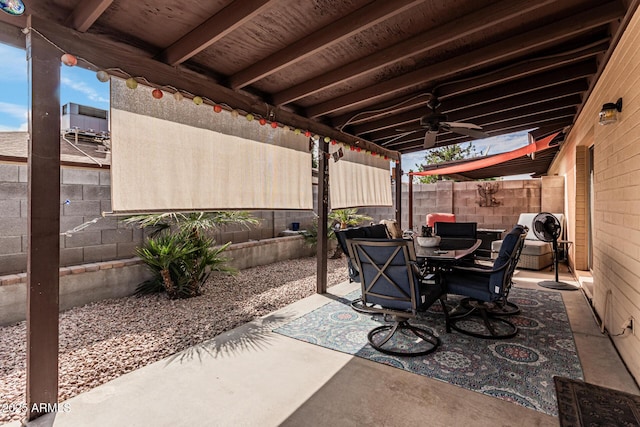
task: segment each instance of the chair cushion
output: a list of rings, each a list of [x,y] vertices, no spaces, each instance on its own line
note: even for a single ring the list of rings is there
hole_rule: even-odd
[[[401,239],[389,239],[384,246],[368,246],[366,242],[377,239],[356,239],[354,247],[356,258],[360,257],[360,264],[362,268],[361,277],[367,289],[363,291],[363,298],[367,303],[378,304],[386,308],[402,310],[412,310],[412,299],[416,304],[416,309],[422,304],[420,280],[410,261],[403,250],[397,251],[398,247],[406,247],[414,243]],[[413,295],[411,295],[410,281],[414,281]],[[379,269],[383,269],[384,275],[379,275]]]
[[[487,288],[486,275],[484,279],[478,273],[472,274],[465,272],[451,272],[446,274],[447,293],[467,296],[482,301],[491,301],[493,297],[488,292]]]
[[[390,225],[386,223],[381,222],[380,224],[376,224],[368,226],[360,227],[365,229],[365,237],[370,238],[385,239],[389,238],[393,238],[393,233],[391,232]],[[393,223],[397,225],[396,221],[394,219]],[[402,233],[400,232],[400,238]],[[389,221],[388,219],[384,221]]]
[[[350,280],[356,282],[360,282],[359,272],[355,260],[351,259],[349,251],[347,247],[347,239],[360,238],[387,239],[389,238],[386,226],[382,224],[368,226],[354,227],[340,230],[336,230],[335,234],[339,245],[347,257],[347,264]]]
[[[434,231],[436,235],[445,238],[451,237],[452,238],[470,238],[475,239],[477,234],[477,222],[442,222],[438,221],[435,222]]]
[[[426,215],[426,225],[430,227],[434,227],[435,222],[455,222],[455,214],[449,213],[431,213]]]
[[[508,263],[517,245],[521,235],[524,231],[524,228],[520,225],[516,225],[504,238],[497,257],[494,262],[493,267],[494,270],[502,267],[507,263]],[[506,270],[505,269],[492,274],[489,282],[491,291],[495,293],[502,293],[501,289],[503,285],[503,280]]]
[[[346,242],[347,239],[360,238],[366,238],[385,239],[389,238],[387,227],[383,224],[378,224],[374,225],[358,227],[353,227],[336,231],[336,236],[341,248],[345,254],[348,254]]]
[[[502,297],[504,284],[509,282],[510,277],[504,277],[513,273],[509,266],[499,269],[510,262],[512,255],[517,248],[524,230],[522,226],[516,225],[505,237],[498,256],[493,265],[492,270],[501,269],[495,273],[490,271],[479,272],[481,271],[457,270],[454,267],[452,271],[444,274],[448,292],[471,297],[483,301],[493,301]],[[485,268],[479,267],[475,267],[476,270]]]

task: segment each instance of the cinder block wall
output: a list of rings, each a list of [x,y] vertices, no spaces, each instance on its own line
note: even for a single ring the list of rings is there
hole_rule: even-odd
[[[110,211],[110,171],[85,168],[63,167],[61,175],[61,233],[68,232],[60,237],[61,257],[61,266],[65,266],[127,258],[133,256],[135,248],[143,241],[143,230],[123,225],[114,217],[103,217],[101,213]],[[455,213],[458,221],[468,221],[477,222],[480,228],[500,228],[509,229],[515,224],[521,212],[538,212],[546,206],[559,207],[563,205],[564,192],[562,177],[549,177],[549,180],[497,181],[500,190],[494,195],[501,205],[495,207],[479,207],[478,182],[463,182],[441,181],[435,184],[414,184],[413,223],[416,230],[425,222],[427,214],[433,212]],[[27,168],[25,164],[0,164],[0,275],[26,271],[27,245]],[[255,211],[251,213],[260,220],[260,226],[248,229],[236,226],[214,233],[216,241],[222,243],[231,242],[236,243],[277,237],[283,230],[291,228],[292,222],[299,222],[302,229],[309,227],[315,215],[309,211],[283,211]],[[363,208],[358,212],[371,216],[375,222],[395,218],[395,207]],[[408,185],[404,183],[402,202],[402,229],[408,228],[409,219],[408,204]],[[92,220],[96,221],[78,232],[73,229]],[[314,205],[318,187],[314,186]]]
[[[111,212],[110,191],[110,171],[86,168],[62,167],[61,172],[61,194],[60,198],[61,218],[60,232],[65,234],[60,235],[60,246],[61,266],[67,266],[119,259],[130,258],[143,239],[143,230],[125,225],[114,217],[103,217],[102,212]],[[3,163],[0,167],[0,275],[25,272],[27,263],[27,166],[23,164],[13,164]],[[293,222],[299,222],[302,229],[307,228],[312,222],[314,214],[308,211],[286,211],[256,211],[251,213],[260,220],[260,226],[249,229],[238,227],[231,227],[213,234],[216,241],[222,243],[231,242],[235,243],[277,237],[281,231],[290,228]],[[92,220],[96,220],[81,231],[73,230]],[[314,186],[314,204],[318,188]]]
[[[495,194],[495,199],[499,202],[499,206],[485,207],[479,205],[480,196],[477,187],[485,183],[477,181],[464,182],[440,181],[434,184],[413,184],[413,225],[416,230],[426,222],[426,215],[430,213],[455,213],[457,222],[478,222],[478,228],[503,229],[509,230],[516,224],[520,214],[528,212],[540,212],[546,209],[555,212],[563,212],[564,194],[564,178],[560,177],[546,177],[542,179],[520,180],[492,181],[491,184],[497,184],[498,190]],[[395,219],[395,208],[363,208],[359,211],[373,217],[375,222],[384,219]],[[408,195],[408,184],[403,184],[402,211],[402,228],[407,229],[409,224]]]
[[[498,190],[494,196],[499,205],[495,206],[480,206],[481,197],[478,191],[478,186],[486,183],[482,182],[468,182],[454,183],[454,204],[453,211],[456,215],[456,220],[460,222],[478,222],[478,228],[501,229],[509,230],[516,224],[521,213],[532,212],[540,212],[541,206],[542,182],[538,179],[530,180],[496,181],[489,183],[498,185]]]

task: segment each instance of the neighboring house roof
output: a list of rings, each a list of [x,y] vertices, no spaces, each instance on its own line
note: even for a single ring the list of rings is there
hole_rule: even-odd
[[[65,137],[61,136],[60,140],[61,156],[61,162],[68,164],[95,165],[110,165],[110,157],[104,144],[97,142],[91,142],[84,140],[80,140],[76,143],[72,134]],[[0,161],[9,161],[26,162],[28,157],[28,152],[29,132],[0,132]]]

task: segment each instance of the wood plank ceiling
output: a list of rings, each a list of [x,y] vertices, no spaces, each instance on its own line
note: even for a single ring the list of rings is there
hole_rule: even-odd
[[[157,86],[173,86],[236,108],[350,143],[356,140],[404,153],[423,149],[424,130],[406,134],[397,129],[417,126],[437,99],[448,121],[475,123],[492,136],[536,128],[537,137],[571,126],[619,36],[620,22],[637,8],[637,0],[604,1],[600,0],[498,0],[215,0],[204,2],[97,0],[26,0],[27,13],[33,15],[32,26],[59,46],[114,74],[141,76]],[[24,47],[24,36],[18,30],[26,25],[26,19],[1,15],[0,20],[0,41]],[[437,147],[470,140],[468,136],[442,131],[437,136]]]

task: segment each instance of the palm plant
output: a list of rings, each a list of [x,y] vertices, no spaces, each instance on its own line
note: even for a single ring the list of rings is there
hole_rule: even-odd
[[[339,229],[345,229],[349,227],[356,226],[366,221],[370,221],[374,218],[366,215],[358,214],[358,208],[349,208],[347,209],[340,209],[332,210],[329,214],[329,219],[335,226],[339,225]],[[341,257],[343,252],[341,246],[337,245],[335,250],[331,258],[336,259]]]
[[[143,260],[154,275],[151,279],[140,284],[136,291],[137,295],[165,291],[170,298],[186,298],[201,295],[203,286],[212,271],[217,271],[233,274],[235,270],[227,265],[228,259],[221,255],[227,249],[231,242],[216,248],[215,240],[206,236],[209,231],[231,224],[239,224],[246,227],[258,224],[258,220],[246,212],[205,212],[153,214],[132,216],[124,220],[127,224],[152,229],[150,236],[142,247],[137,248],[136,253]]]
[[[372,217],[366,215],[358,214],[358,208],[350,208],[348,209],[342,209],[332,210],[329,214],[329,220],[336,224],[340,224],[340,229],[345,229],[349,227],[359,225],[366,221],[372,221]]]
[[[339,229],[344,229],[349,227],[358,225],[366,221],[372,221],[371,217],[357,213],[358,209],[356,208],[349,209],[339,209],[331,211],[328,216],[327,239],[336,239],[335,233],[335,229],[339,224]],[[312,246],[317,245],[318,235],[318,217],[316,216],[308,230],[302,233],[306,243]],[[340,258],[342,254],[341,245],[337,245],[331,258]]]
[[[204,231],[216,230],[229,225],[238,225],[248,228],[259,224],[258,219],[252,216],[249,212],[243,211],[214,211],[210,212],[174,212],[154,214],[148,214],[136,215],[128,217],[123,220],[127,225],[136,225],[141,228],[151,228],[151,237],[174,226],[178,228],[181,232],[187,231],[200,233]]]
[[[203,286],[212,271],[219,271],[233,274],[236,270],[226,265],[228,259],[221,256],[230,244],[230,242],[220,247],[212,247],[215,243],[213,239],[203,238],[192,239],[179,233],[175,234],[164,234],[147,240],[144,245],[136,250],[137,255],[143,260],[154,275],[151,279],[140,284],[136,290],[136,294],[145,294],[166,291],[170,298],[186,298],[201,295]]]

